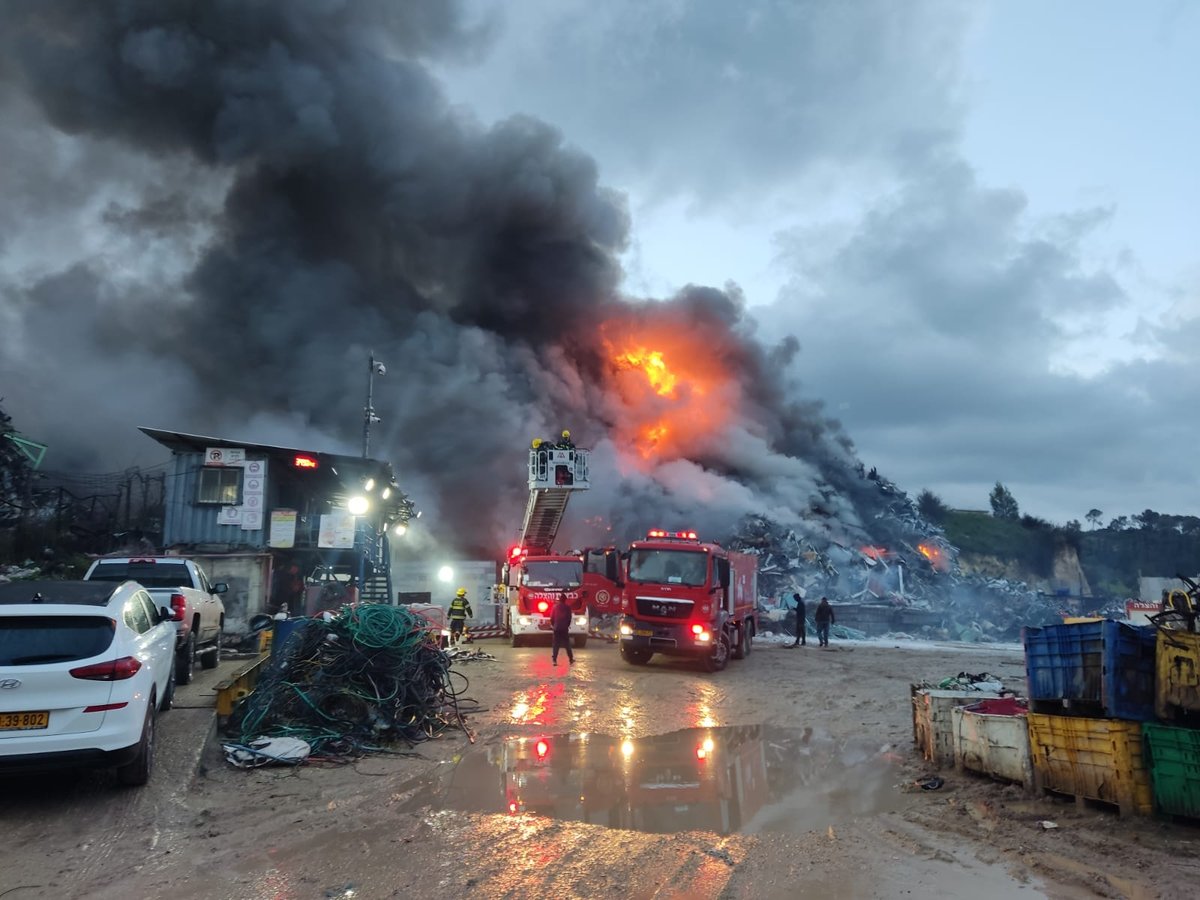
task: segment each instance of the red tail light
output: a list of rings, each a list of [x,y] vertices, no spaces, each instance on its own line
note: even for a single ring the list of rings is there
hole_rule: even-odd
[[[80,679],[102,681],[114,681],[123,680],[133,677],[142,667],[141,661],[133,657],[124,657],[112,661],[71,669],[69,675]]]
[[[178,622],[183,621],[186,607],[186,599],[184,595],[176,593],[171,595],[170,599],[170,603],[172,611],[172,620]]]
[[[539,759],[544,759],[548,753],[549,747],[547,743],[543,740],[539,740],[535,746],[536,753]]]
[[[545,600],[537,602],[537,609],[539,613],[546,613],[549,608],[549,603]]]
[[[84,708],[83,712],[101,712],[119,709],[129,706],[127,702],[115,703],[89,706]]]

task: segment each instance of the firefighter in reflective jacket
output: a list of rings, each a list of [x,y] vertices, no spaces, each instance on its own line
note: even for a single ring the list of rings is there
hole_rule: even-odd
[[[458,643],[464,632],[466,619],[473,616],[473,611],[467,597],[467,592],[465,588],[459,588],[454,599],[450,603],[448,614],[450,626],[450,644]]]

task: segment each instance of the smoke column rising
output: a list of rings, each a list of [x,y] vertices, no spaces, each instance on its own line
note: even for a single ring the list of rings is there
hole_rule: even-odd
[[[53,438],[59,462],[96,469],[97,434],[132,434],[137,424],[353,453],[358,446],[368,350],[390,366],[375,393],[381,424],[371,449],[396,465],[403,485],[425,511],[422,525],[469,552],[496,552],[519,525],[528,439],[570,427],[579,444],[594,447],[593,489],[572,507],[613,539],[626,540],[648,525],[692,525],[725,534],[746,512],[761,512],[816,535],[856,529],[867,490],[853,473],[854,450],[841,430],[778,375],[800,345],[791,337],[770,348],[759,341],[737,291],[692,287],[666,300],[633,300],[617,294],[630,222],[621,196],[601,186],[595,163],[543,122],[518,116],[486,129],[448,102],[422,63],[443,54],[479,52],[487,30],[468,31],[448,2],[120,2],[20,0],[6,4],[0,68],[0,103],[13,127],[1,150],[42,175],[15,187],[29,204],[76,215],[91,208],[103,241],[81,243],[72,258],[4,267],[0,374],[19,427]],[[661,350],[681,377],[673,395],[647,391],[646,374],[620,355],[639,343]],[[22,220],[1,219],[0,248],[21,246]],[[35,364],[65,349],[74,363],[63,369]],[[70,164],[52,166],[46,152],[66,146]]]

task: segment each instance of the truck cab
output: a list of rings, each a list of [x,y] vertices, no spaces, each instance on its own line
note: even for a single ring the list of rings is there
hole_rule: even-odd
[[[645,540],[632,543],[628,552],[624,586],[621,595],[620,652],[629,664],[645,665],[655,653],[697,659],[707,671],[714,672],[724,668],[730,658],[741,659],[750,653],[757,626],[757,556],[729,551],[715,543],[701,542],[695,531],[671,531],[651,530]]]
[[[583,591],[583,558],[577,554],[550,554],[533,556],[518,552],[510,557],[505,579],[509,604],[509,626],[514,648],[529,643],[539,637],[549,639],[551,634],[550,613],[560,596],[565,596],[573,614],[570,631],[575,647],[586,646],[589,625],[588,610]]]

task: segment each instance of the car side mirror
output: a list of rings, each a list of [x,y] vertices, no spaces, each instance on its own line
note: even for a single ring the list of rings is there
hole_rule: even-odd
[[[224,582],[219,582],[211,585],[211,593],[216,594],[222,594],[228,592],[228,584]]]
[[[175,617],[174,611],[168,607],[160,607],[158,610],[159,615],[158,619],[158,623],[169,622],[174,621]]]

